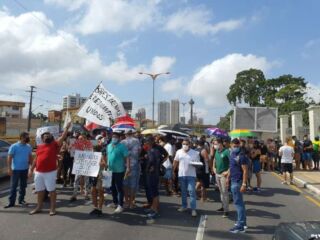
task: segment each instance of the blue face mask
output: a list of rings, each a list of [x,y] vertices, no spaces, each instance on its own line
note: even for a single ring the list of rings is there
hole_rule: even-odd
[[[240,152],[240,147],[235,147],[231,150],[233,150],[233,152],[238,153]]]
[[[118,145],[119,139],[118,138],[112,138],[112,142],[111,140],[112,144],[116,145],[117,143]]]

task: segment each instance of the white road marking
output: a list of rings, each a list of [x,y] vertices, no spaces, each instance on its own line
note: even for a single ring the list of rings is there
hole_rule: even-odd
[[[201,215],[198,228],[196,238],[196,240],[203,240],[203,238],[205,230],[206,223],[207,219],[207,215]]]

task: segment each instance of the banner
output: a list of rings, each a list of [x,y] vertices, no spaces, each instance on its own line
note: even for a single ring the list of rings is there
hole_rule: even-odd
[[[78,116],[82,117],[92,122],[102,126],[110,127],[110,119],[115,119],[126,114],[126,113],[122,104],[115,96],[106,90],[102,84],[99,84],[97,87],[84,104],[78,112]]]
[[[57,126],[48,126],[46,127],[42,127],[37,129],[36,134],[36,144],[38,145],[43,143],[41,137],[42,134],[46,132],[50,132],[54,137],[56,141],[59,137],[59,127]]]
[[[75,153],[74,158],[74,162],[72,172],[72,174],[86,176],[97,177],[99,172],[100,166],[101,156],[102,156],[101,152],[84,151],[80,151],[76,150]]]

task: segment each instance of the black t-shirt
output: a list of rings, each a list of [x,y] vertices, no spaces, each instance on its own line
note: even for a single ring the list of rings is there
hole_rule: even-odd
[[[261,155],[266,155],[268,151],[268,150],[266,145],[262,145],[261,148]]]
[[[306,140],[304,140],[303,143],[303,148],[304,152],[312,152],[313,150],[312,146],[312,142],[308,139]]]

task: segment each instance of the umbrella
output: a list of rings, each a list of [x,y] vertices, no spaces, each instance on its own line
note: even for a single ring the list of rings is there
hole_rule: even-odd
[[[227,132],[224,131],[218,128],[207,128],[205,131],[206,134],[210,136],[214,136],[218,138],[227,138],[229,137]]]
[[[134,126],[135,124],[134,120],[129,116],[127,114],[126,116],[118,117],[116,120],[114,125],[112,126],[123,125],[129,125]]]
[[[153,135],[162,134],[163,136],[163,133],[161,133],[156,129],[147,129],[141,132],[142,135]]]
[[[170,136],[181,137],[190,137],[190,135],[184,131],[180,129],[176,124],[175,126],[171,127],[162,127],[160,130],[158,127],[158,131],[161,133],[163,133]]]
[[[230,133],[230,136],[234,138],[247,137],[251,137],[255,136],[255,133],[254,133],[247,129],[234,129],[236,130],[232,130]]]
[[[121,124],[123,125],[114,125],[111,127],[114,133],[115,132],[121,132],[121,133],[130,131],[131,130],[133,132],[137,131],[136,130],[133,126],[129,125]]]

